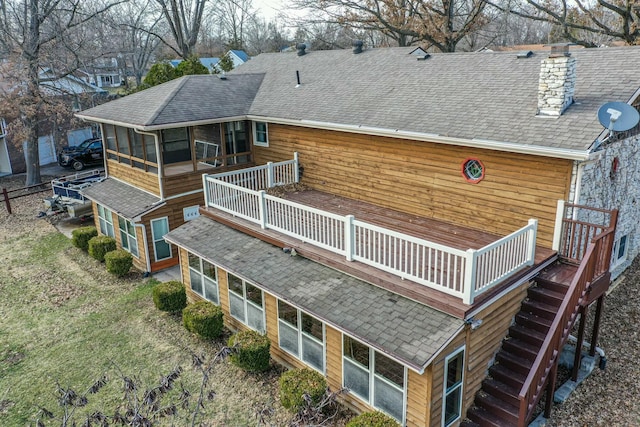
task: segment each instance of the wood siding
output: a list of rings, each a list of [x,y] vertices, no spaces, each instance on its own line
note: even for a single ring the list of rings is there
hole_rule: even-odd
[[[194,191],[203,189],[202,176],[205,172],[213,173],[214,169],[210,171],[198,171],[176,175],[166,176],[162,178],[165,197],[170,197]],[[199,204],[204,204],[204,199],[203,192],[200,190],[200,197],[203,201]]]
[[[430,217],[480,230],[503,235],[509,234],[525,225],[529,218],[537,218],[539,222],[538,236],[540,244],[551,247],[557,200],[568,197],[572,165],[572,161],[474,148],[289,126],[269,124],[269,147],[254,147],[256,165],[291,159],[295,150],[299,153],[304,172],[302,182],[315,189],[370,202],[383,207],[391,208],[422,216]],[[462,164],[469,158],[477,158],[484,164],[485,178],[477,184],[467,183],[461,174]]]
[[[127,183],[132,186],[144,190],[161,198],[158,176],[156,173],[146,172],[141,169],[133,167],[127,164],[118,163],[116,160],[107,159],[106,166],[108,175]]]
[[[442,424],[443,383],[444,381],[445,358],[465,344],[466,334],[463,330],[452,341],[444,350],[440,352],[430,367],[432,374],[431,401],[430,410],[431,426],[441,426]],[[468,352],[465,348],[464,379],[465,383],[468,374],[467,367]],[[451,425],[457,426],[464,417],[466,408],[462,407],[462,416],[458,422]],[[465,385],[463,387],[463,394],[467,393]]]

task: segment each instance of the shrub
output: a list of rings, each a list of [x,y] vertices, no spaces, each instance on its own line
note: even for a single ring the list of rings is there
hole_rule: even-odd
[[[129,252],[119,249],[106,253],[104,257],[107,271],[119,277],[126,275],[130,270],[133,265],[133,256]]]
[[[270,342],[267,336],[252,330],[245,330],[231,336],[228,342],[229,347],[234,347],[235,351],[230,357],[231,362],[235,365],[247,371],[254,372],[261,372],[269,369],[270,353]]]
[[[217,338],[221,334],[223,327],[223,313],[221,308],[208,301],[200,301],[189,305],[182,311],[183,323],[186,329],[206,339],[210,339]]]
[[[304,400],[303,396],[306,392],[310,396],[312,404],[317,405],[324,395],[327,388],[326,380],[323,375],[316,371],[308,368],[287,371],[281,376],[279,381],[280,391],[280,399],[283,406],[293,412],[298,412],[304,405]]]
[[[167,282],[161,283],[154,287],[152,291],[154,304],[158,310],[169,312],[178,312],[182,310],[186,307],[187,299],[184,285],[178,281],[169,281]]]
[[[84,226],[76,229],[72,231],[72,243],[74,246],[86,251],[88,250],[88,245],[89,240],[98,235],[96,227],[92,226]]]
[[[365,412],[351,419],[346,425],[346,427],[400,427],[397,421],[391,417],[380,412],[373,411],[371,412]]]
[[[103,236],[97,236],[90,239],[88,245],[88,252],[92,257],[101,262],[104,262],[104,258],[107,253],[116,250],[116,242],[114,238],[107,236],[101,235]]]

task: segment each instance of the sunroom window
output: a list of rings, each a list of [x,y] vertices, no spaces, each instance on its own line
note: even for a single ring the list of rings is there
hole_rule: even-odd
[[[279,329],[279,346],[286,351],[313,368],[324,374],[324,351],[325,347],[324,326],[323,322],[284,302],[279,300],[278,305]]]
[[[201,258],[191,253],[188,254],[189,269],[189,273],[191,288],[194,292],[219,306],[219,292],[216,266]]]
[[[249,327],[261,333],[265,331],[264,307],[263,294],[260,289],[232,274],[228,274],[228,280],[230,309],[230,313],[233,317]]]
[[[406,367],[362,343],[346,335],[343,335],[343,385],[349,388],[351,392],[372,406],[390,415],[402,423],[404,422],[404,399],[406,391]]]

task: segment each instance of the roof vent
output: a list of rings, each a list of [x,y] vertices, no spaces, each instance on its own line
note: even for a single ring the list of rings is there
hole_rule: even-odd
[[[429,58],[430,54],[425,50],[420,47],[418,47],[410,52],[409,54],[413,56],[417,57],[417,60],[425,60]]]
[[[361,40],[355,40],[353,43],[353,53],[356,54],[362,53],[363,49],[363,41]]]
[[[306,54],[305,48],[306,50],[306,44],[304,43],[298,43],[296,46],[298,56],[302,56]]]
[[[225,71],[222,71],[218,76],[219,79],[222,80],[226,80],[227,78]]]
[[[523,51],[516,54],[516,58],[518,59],[531,58],[529,57],[533,56],[533,52],[529,50],[530,51]]]

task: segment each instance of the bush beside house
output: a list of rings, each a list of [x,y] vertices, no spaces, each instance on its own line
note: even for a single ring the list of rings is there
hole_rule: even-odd
[[[72,231],[72,244],[76,247],[88,252],[89,242],[90,240],[98,235],[97,230],[95,226],[84,226],[76,229]]]
[[[230,357],[231,362],[235,365],[249,372],[262,372],[269,369],[270,355],[270,341],[268,337],[252,330],[245,330],[231,336],[228,342],[229,347],[235,348],[235,352]]]
[[[183,323],[186,329],[206,339],[211,339],[219,337],[223,329],[223,313],[221,308],[208,301],[200,301],[189,305],[182,311]]]
[[[92,257],[101,262],[104,262],[104,258],[107,253],[116,250],[116,240],[111,237],[102,235],[104,236],[97,236],[90,239],[88,243],[88,252]]]
[[[161,283],[154,287],[152,291],[154,304],[158,310],[169,312],[180,312],[186,307],[187,301],[185,286],[180,281],[170,281],[168,282]]]
[[[308,394],[313,405],[317,405],[320,401],[325,393],[327,386],[324,376],[315,370],[306,368],[302,369],[296,369],[285,372],[281,377],[279,381],[280,391],[280,399],[283,406],[293,412],[299,411],[304,405],[304,393]]]
[[[394,419],[389,416],[377,411],[370,412],[365,412],[351,419],[346,425],[346,427],[399,427],[400,425]]]
[[[104,257],[107,271],[119,277],[126,275],[130,270],[133,265],[133,256],[128,252],[122,249],[119,249],[106,253]]]

